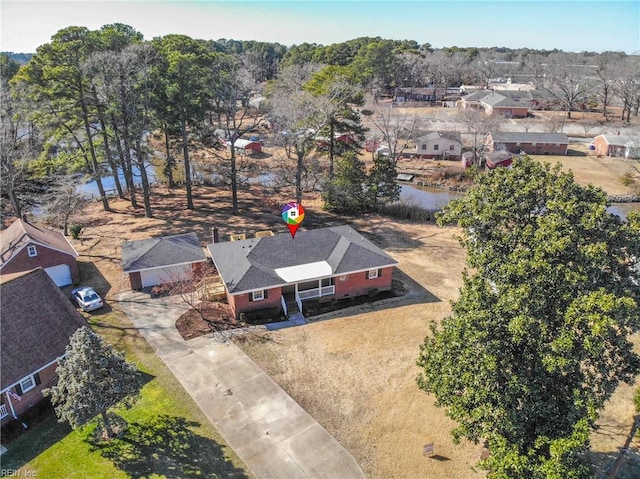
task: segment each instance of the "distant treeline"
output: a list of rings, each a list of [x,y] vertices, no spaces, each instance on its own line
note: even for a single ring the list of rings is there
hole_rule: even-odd
[[[31,58],[33,54],[34,53],[25,53],[5,52],[0,52],[1,55],[5,55],[16,62],[21,65],[28,63]]]

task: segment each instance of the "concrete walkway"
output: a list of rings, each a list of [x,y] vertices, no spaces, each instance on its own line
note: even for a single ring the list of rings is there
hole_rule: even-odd
[[[260,368],[231,341],[222,342],[209,336],[184,341],[175,327],[175,320],[189,308],[176,297],[150,299],[146,293],[128,292],[117,296],[120,306],[202,410],[258,479],[334,478],[339,479],[364,478],[364,474],[350,453],[289,396]]]

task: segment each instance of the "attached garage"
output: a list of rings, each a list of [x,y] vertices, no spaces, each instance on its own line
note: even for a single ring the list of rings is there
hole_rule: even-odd
[[[129,276],[131,288],[135,290],[189,279],[192,275],[193,265],[207,261],[204,251],[195,233],[186,234],[124,242],[122,246],[122,259],[123,269]]]
[[[71,271],[69,266],[65,264],[61,264],[53,267],[45,268],[45,271],[58,287],[66,286],[73,283]]]
[[[191,264],[184,264],[186,265],[181,265],[170,267],[157,268],[145,270],[140,272],[142,285],[143,288],[149,287],[165,283],[187,280],[191,275],[192,268]]]

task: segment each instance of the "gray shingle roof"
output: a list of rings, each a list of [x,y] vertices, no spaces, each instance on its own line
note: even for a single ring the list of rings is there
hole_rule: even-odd
[[[206,256],[195,233],[184,234],[124,242],[122,244],[122,266],[125,273],[166,266],[205,261]]]
[[[487,104],[493,107],[501,107],[505,108],[516,107],[527,107],[527,104],[497,93],[492,93],[481,100],[482,102]]]
[[[629,136],[613,135],[601,135],[606,141],[609,145],[618,146],[636,146],[640,145],[640,137]]]
[[[42,268],[27,272],[3,276],[0,291],[1,319],[0,323],[1,337],[1,360],[0,387],[4,389],[29,375],[64,354],[65,349],[69,342],[70,336],[79,328],[86,325],[86,321],[76,310],[70,301],[55,284]]]
[[[41,225],[29,223],[20,219],[18,219],[0,234],[0,263],[3,264],[7,262],[23,247],[30,242],[34,242],[53,249],[67,254],[75,258],[79,255],[61,232],[51,230]]]
[[[210,244],[208,248],[218,271],[223,279],[230,293],[235,293],[266,288],[285,284],[284,280],[275,273],[275,269],[326,261],[330,265],[333,274],[340,274],[398,264],[394,259],[350,227],[341,226],[304,231],[298,231],[294,239],[289,233],[268,237]]]
[[[524,132],[491,132],[490,135],[495,143],[502,143],[500,142],[509,143],[517,142],[524,143],[551,143],[570,144],[567,135],[563,133],[546,133]]]
[[[453,131],[433,131],[435,132],[430,132],[421,136],[416,138],[416,141],[420,141],[424,142],[436,140],[443,138],[456,142],[460,142],[460,133]]]
[[[466,101],[477,101],[481,100],[487,96],[492,94],[494,92],[491,90],[486,90],[482,89],[484,90],[478,90],[471,93],[460,98]]]

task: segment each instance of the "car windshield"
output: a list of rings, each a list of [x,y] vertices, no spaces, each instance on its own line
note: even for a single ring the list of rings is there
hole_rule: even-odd
[[[95,293],[90,293],[86,295],[84,299],[86,301],[93,301],[99,299],[98,295]]]

